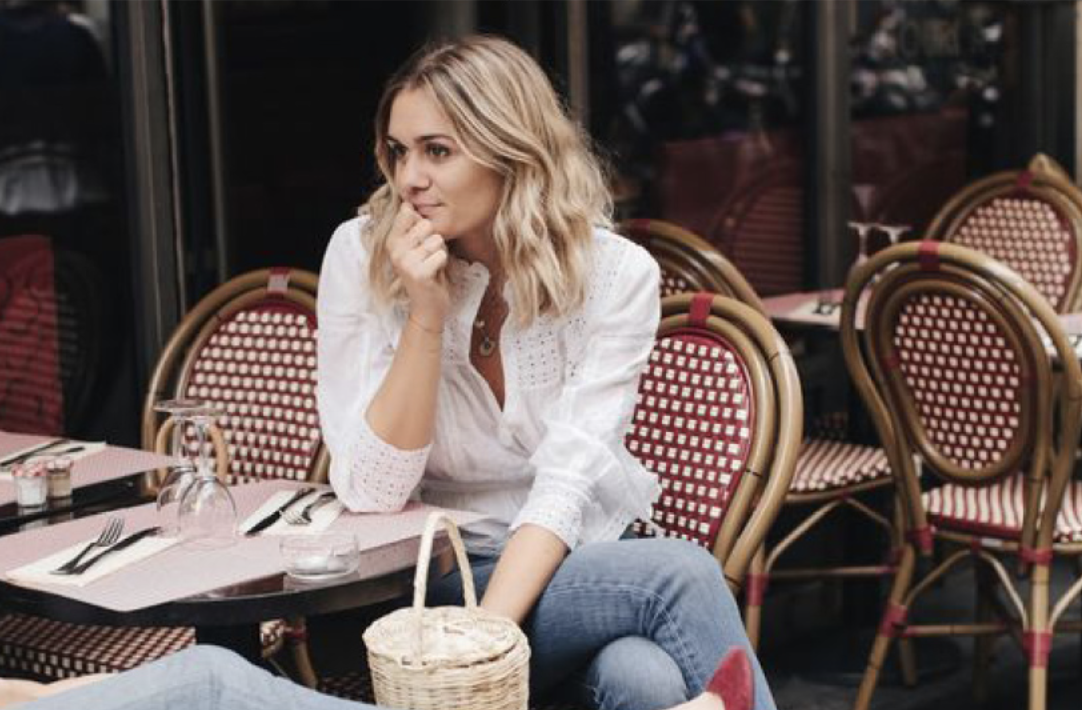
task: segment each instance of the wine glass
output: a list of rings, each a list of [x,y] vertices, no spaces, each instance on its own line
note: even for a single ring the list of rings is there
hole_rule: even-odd
[[[849,270],[849,274],[868,259],[868,240],[873,224],[865,222],[851,221],[847,224],[857,235],[857,254]],[[833,315],[841,304],[837,297],[836,290],[828,288],[819,290],[817,305],[814,312],[819,315]]]
[[[890,246],[893,246],[900,242],[901,235],[908,231],[910,231],[911,227],[907,225],[897,224],[877,224],[875,226],[887,234],[888,241]]]
[[[207,456],[207,432],[217,412],[208,406],[190,417],[195,429],[200,454],[191,482],[181,491],[177,513],[177,523],[181,540],[186,546],[201,549],[214,549],[232,545],[236,540],[238,517],[235,502],[228,488],[215,474],[214,467]]]
[[[165,536],[175,536],[179,534],[178,517],[179,503],[188,487],[196,480],[196,475],[200,466],[207,465],[206,438],[206,429],[196,424],[201,416],[205,421],[216,414],[215,410],[204,402],[192,399],[170,399],[155,404],[155,410],[169,415],[173,422],[170,454],[179,462],[171,467],[169,472],[159,487],[155,503]],[[188,431],[191,427],[195,429],[197,443],[194,452],[189,444]]]

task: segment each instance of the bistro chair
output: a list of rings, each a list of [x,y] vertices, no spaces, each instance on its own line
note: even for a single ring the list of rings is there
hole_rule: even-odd
[[[1082,589],[1082,580],[1076,581],[1054,605],[1050,604],[1049,577],[1054,558],[1082,556],[1082,482],[1071,479],[1082,423],[1082,370],[1052,307],[1036,288],[1008,267],[976,251],[955,244],[927,241],[896,245],[877,254],[854,272],[847,286],[841,318],[841,337],[847,365],[887,451],[905,514],[906,541],[857,698],[857,710],[868,708],[885,657],[893,640],[938,635],[975,635],[975,687],[979,693],[992,642],[1005,634],[1020,642],[1029,664],[1029,710],[1045,709],[1047,665],[1054,633],[1082,628],[1079,622],[1060,618]],[[977,572],[978,603],[975,620],[936,624],[910,621],[915,602],[951,570],[971,559]],[[930,555],[935,540],[944,548],[928,571],[917,572],[917,557]],[[867,295],[864,333],[855,326],[856,304]],[[1010,565],[1023,572],[1025,587],[1014,582]]]
[[[735,592],[742,586],[748,566],[776,517],[791,482],[800,445],[803,415],[803,400],[798,375],[787,345],[770,323],[750,306],[726,297],[703,293],[673,295],[662,300],[662,318],[648,367],[642,376],[638,400],[626,441],[627,449],[658,477],[663,489],[649,522],[638,525],[640,534],[687,538],[711,550],[722,565],[727,580]]]
[[[637,521],[634,529],[639,535],[683,538],[705,547],[715,555],[732,590],[739,591],[751,559],[772,524],[790,485],[802,432],[802,395],[798,375],[787,347],[772,325],[750,306],[730,298],[702,293],[673,295],[662,300],[662,318],[649,363],[641,379],[637,403],[625,441],[628,450],[659,478],[663,490],[649,521]],[[363,672],[321,679],[321,690],[336,695],[371,701],[371,685]],[[531,708],[550,710],[569,707],[559,698],[532,698]]]
[[[888,487],[892,483],[886,454],[881,448],[856,444],[821,436],[811,436],[804,440],[798,458],[795,473],[783,504],[795,510],[808,511],[794,528],[771,547],[765,543],[752,560],[745,589],[745,621],[752,644],[757,646],[761,632],[762,606],[769,581],[881,576],[891,572],[890,560],[878,565],[843,565],[774,569],[779,558],[835,511],[850,509],[884,530],[892,555],[900,550],[898,527],[860,499],[866,491]],[[731,262],[711,245],[690,231],[660,220],[634,219],[621,223],[621,232],[649,250],[660,265],[663,296],[702,287],[736,299],[765,316],[765,308],[755,291]]]
[[[803,172],[801,162],[788,158],[771,159],[763,168],[743,179],[721,204],[705,234],[739,270],[760,295],[772,295],[797,291],[804,285],[803,201],[804,197]]]
[[[765,308],[757,294],[732,263],[711,244],[693,232],[670,222],[661,220],[637,218],[621,222],[617,230],[650,252],[659,265],[661,273],[661,297],[683,293],[707,292],[734,298],[751,306],[761,313],[765,313]]]
[[[329,458],[322,442],[315,401],[316,274],[290,269],[263,269],[233,278],[204,297],[182,320],[165,347],[156,366],[144,404],[142,432],[144,447],[162,449],[168,430],[152,407],[161,399],[181,397],[203,400],[222,411],[212,430],[219,474],[231,484],[265,478],[326,481]],[[122,671],[186,647],[196,640],[191,628],[116,628],[81,626],[10,613],[0,618],[0,665],[42,678],[53,679],[88,673]],[[307,674],[303,619],[292,619],[287,626],[280,621],[264,624],[262,639],[265,655],[270,657],[288,643],[294,652],[294,664],[301,675]]]
[[[1038,153],[1024,170],[999,172],[967,186],[944,205],[928,228],[927,238],[959,244],[980,251],[1010,267],[1027,280],[1049,301],[1057,312],[1072,312],[1082,308],[1082,193],[1056,163],[1046,156]]]
[[[0,427],[14,431],[55,435],[82,431],[94,410],[94,395],[101,373],[100,364],[109,351],[108,298],[100,270],[83,255],[57,247],[48,236],[26,235],[0,238]]]

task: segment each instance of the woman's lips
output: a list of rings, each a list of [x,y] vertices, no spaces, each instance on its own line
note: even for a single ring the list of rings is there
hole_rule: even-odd
[[[415,211],[423,217],[429,218],[431,215],[439,206],[438,204],[414,204],[413,206]]]

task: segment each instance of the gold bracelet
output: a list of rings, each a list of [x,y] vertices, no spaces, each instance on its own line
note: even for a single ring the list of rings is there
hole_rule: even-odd
[[[411,313],[408,316],[408,321],[412,323],[415,327],[432,336],[441,337],[443,332],[442,329],[438,330],[433,330],[426,327],[416,320]]]

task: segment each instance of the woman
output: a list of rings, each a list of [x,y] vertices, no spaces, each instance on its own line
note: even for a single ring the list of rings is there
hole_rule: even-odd
[[[0,698],[27,710],[190,710],[379,710],[376,706],[358,703],[322,694],[270,674],[231,652],[212,646],[201,645],[188,648],[159,660],[113,676],[71,679],[33,688],[28,681],[5,681],[20,686],[7,692]],[[724,702],[719,695],[707,692],[681,710],[736,710],[749,707],[746,698],[734,697],[729,690]]]
[[[693,544],[666,540],[618,540],[634,519],[648,517],[657,482],[624,448],[623,441],[658,322],[658,267],[646,252],[610,231],[611,200],[601,169],[540,68],[521,50],[500,38],[474,37],[425,48],[389,81],[376,116],[376,158],[385,179],[355,219],[340,226],[330,241],[321,272],[319,304],[319,404],[324,435],[332,455],[331,482],[342,501],[353,511],[395,511],[414,494],[434,505],[480,511],[489,517],[466,532],[483,607],[522,624],[532,648],[531,680],[535,693],[575,681],[589,704],[601,708],[662,708],[685,701],[702,691],[725,650],[748,645],[737,610],[713,557]],[[429,588],[434,603],[451,603],[461,590],[457,572]],[[773,707],[762,673],[754,668],[758,708]]]

